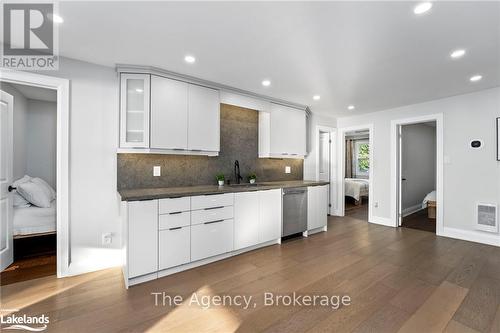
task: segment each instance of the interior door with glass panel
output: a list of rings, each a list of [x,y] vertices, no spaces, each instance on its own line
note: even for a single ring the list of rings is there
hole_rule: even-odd
[[[13,163],[12,159],[13,153],[13,97],[5,92],[0,91],[0,271],[2,271],[13,262],[13,214],[12,199],[9,193],[9,187],[13,180]]]
[[[149,148],[150,142],[149,128],[150,114],[150,75],[144,74],[121,74],[120,97],[120,147],[125,148]]]

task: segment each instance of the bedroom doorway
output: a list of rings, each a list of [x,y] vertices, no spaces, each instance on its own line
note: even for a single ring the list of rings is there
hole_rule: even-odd
[[[368,222],[372,222],[372,205],[371,201],[373,189],[372,183],[373,179],[373,156],[372,152],[373,148],[373,124],[363,125],[339,129],[339,141],[340,153],[338,166],[338,179],[340,179],[337,190],[339,206],[338,215],[351,217],[351,218]]]
[[[11,201],[8,208],[11,222],[8,242],[11,246],[13,263],[4,268],[8,261],[2,263],[2,271],[0,277],[0,284],[5,285],[57,274],[57,228],[56,207],[57,169],[57,90],[14,83],[7,83],[3,82],[1,87],[2,95],[9,95],[12,102],[12,118],[10,141],[12,168],[9,174],[10,181],[8,188]]]
[[[399,217],[398,222],[400,227],[415,229],[436,233],[436,191],[437,171],[436,154],[437,148],[436,121],[425,122],[399,125],[397,130],[399,139],[399,154],[398,177],[400,193],[399,196]]]
[[[69,172],[69,80],[31,73],[14,71],[2,71],[0,86],[2,97],[12,98],[10,117],[7,122],[4,111],[10,109],[2,106],[2,137],[3,141],[2,148],[2,160],[0,174],[2,178],[2,205],[0,205],[0,238],[1,242],[0,281],[2,285],[54,274],[60,277],[69,275],[69,260],[70,256],[68,208]],[[32,263],[19,265],[19,260],[30,258]],[[47,257],[43,260],[38,260],[43,256]]]

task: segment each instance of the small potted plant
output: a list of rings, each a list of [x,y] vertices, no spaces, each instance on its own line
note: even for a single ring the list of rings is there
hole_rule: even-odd
[[[250,184],[254,184],[256,181],[256,175],[253,173],[252,173],[248,175],[248,180]]]
[[[218,180],[218,185],[221,186],[223,186],[225,181],[225,177],[224,174],[220,173],[222,174],[217,174],[216,177],[217,182]]]

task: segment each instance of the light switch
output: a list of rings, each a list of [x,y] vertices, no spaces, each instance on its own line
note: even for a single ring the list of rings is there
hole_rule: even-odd
[[[285,168],[285,172],[286,174],[290,174],[291,172],[291,167],[290,166],[286,166]]]
[[[155,176],[156,177],[161,176],[161,166],[154,166],[153,169],[153,176]]]

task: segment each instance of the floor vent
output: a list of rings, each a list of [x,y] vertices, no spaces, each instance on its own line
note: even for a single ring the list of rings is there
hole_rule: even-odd
[[[480,230],[494,233],[498,233],[498,222],[497,205],[492,204],[488,204],[478,203],[477,206],[477,212],[476,210],[477,218],[477,222],[476,229]]]

